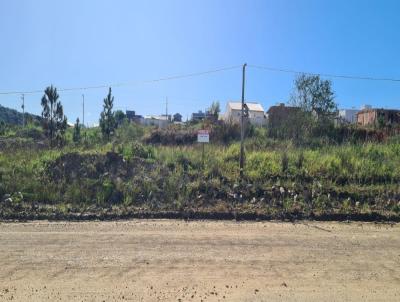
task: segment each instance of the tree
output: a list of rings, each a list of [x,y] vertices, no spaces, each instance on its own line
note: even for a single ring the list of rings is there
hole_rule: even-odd
[[[114,113],[114,117],[116,125],[116,127],[122,126],[121,125],[125,122],[123,121],[127,118],[126,117],[125,113],[121,110],[116,110]]]
[[[5,122],[2,120],[0,120],[0,135],[4,135],[5,134],[7,130],[7,126]]]
[[[212,103],[210,108],[208,110],[210,115],[214,117],[214,119],[218,120],[218,118],[220,111],[220,105],[218,101],[216,101]]]
[[[67,126],[67,119],[63,112],[63,106],[59,100],[59,96],[56,88],[52,86],[45,88],[44,94],[41,100],[41,104],[43,108],[42,113],[43,122],[42,123],[44,131],[46,135],[50,140],[52,147],[55,141],[59,144],[63,142],[65,133]]]
[[[101,112],[100,121],[99,120],[101,130],[104,138],[105,137],[108,141],[115,128],[115,120],[114,115],[112,110],[113,108],[114,97],[112,95],[112,91],[110,86],[109,91],[109,92],[106,98],[104,98],[103,111]]]
[[[73,136],[73,140],[75,143],[79,143],[81,139],[81,127],[80,122],[78,117],[76,120],[76,122],[74,126]]]
[[[337,109],[337,105],[334,100],[334,93],[332,90],[332,85],[331,81],[327,80],[322,80],[319,75],[310,75],[300,74],[295,80],[295,88],[293,93],[291,97],[291,103],[296,106],[300,107],[305,112],[315,113],[319,115],[328,116],[333,114]]]
[[[332,131],[334,127],[334,120],[336,116],[337,107],[331,81],[327,80],[322,80],[319,75],[311,75],[301,74],[296,78],[294,83],[295,85],[291,98],[291,103],[295,106],[300,107],[301,111],[296,114],[296,118],[290,123],[289,127],[293,129],[295,134],[296,139],[304,140],[308,136],[309,138],[318,137],[327,137]]]

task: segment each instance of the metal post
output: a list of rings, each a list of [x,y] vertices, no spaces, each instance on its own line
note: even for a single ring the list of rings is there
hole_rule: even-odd
[[[203,166],[203,170],[204,168],[204,150],[205,146],[203,146],[207,143],[202,143],[203,147],[203,154],[202,154],[201,159]]]
[[[242,101],[241,112],[241,136],[240,155],[240,178],[243,178],[244,160],[244,106],[245,82],[245,70],[247,65],[246,62],[243,66],[242,75],[242,96],[241,103]]]

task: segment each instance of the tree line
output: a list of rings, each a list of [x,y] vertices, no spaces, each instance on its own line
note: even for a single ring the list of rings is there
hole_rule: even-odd
[[[331,81],[322,79],[317,75],[308,75],[302,74],[297,76],[294,82],[294,89],[290,99],[290,104],[301,109],[298,114],[290,117],[287,122],[280,125],[279,129],[273,129],[273,127],[269,127],[272,136],[284,136],[287,138],[297,138],[312,133],[317,129],[322,132],[332,125],[337,107]],[[65,144],[65,134],[67,127],[67,118],[64,114],[63,107],[59,98],[57,88],[52,85],[45,89],[44,94],[41,100],[42,112],[42,124],[45,135],[49,139],[51,146],[59,146]],[[103,100],[103,109],[100,115],[99,124],[103,138],[108,141],[114,133],[116,128],[121,125],[126,116],[121,110],[113,112],[114,101],[114,97],[110,86],[107,96]],[[74,126],[72,139],[76,143],[80,143],[82,136],[82,126],[78,117]],[[220,111],[220,107],[218,102],[213,102],[209,109],[209,114],[217,119]]]
[[[65,142],[65,133],[68,125],[67,122],[67,118],[64,114],[64,110],[57,91],[57,88],[52,85],[45,89],[44,94],[41,100],[42,112],[41,114],[42,118],[42,125],[45,136],[49,139],[51,146],[62,146]],[[103,102],[103,110],[100,115],[99,124],[104,140],[109,140],[117,127],[122,124],[122,123],[125,118],[125,114],[120,110],[113,112],[114,96],[112,96],[112,89],[109,87],[109,91]],[[73,136],[73,141],[78,144],[82,139],[81,133],[82,126],[78,117],[74,125]]]

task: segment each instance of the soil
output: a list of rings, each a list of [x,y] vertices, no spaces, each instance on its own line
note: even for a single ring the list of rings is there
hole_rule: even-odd
[[[0,223],[0,301],[220,301],[400,301],[400,224],[317,222],[304,221],[296,223],[272,222],[195,221],[188,222],[177,220],[131,220],[127,221],[89,222],[57,222],[39,221],[23,223]]]

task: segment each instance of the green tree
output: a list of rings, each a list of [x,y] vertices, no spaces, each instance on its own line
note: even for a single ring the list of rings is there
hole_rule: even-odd
[[[217,120],[220,112],[220,105],[218,101],[214,101],[216,102],[213,102],[208,110],[210,115],[215,119]]]
[[[121,110],[116,110],[114,113],[114,117],[116,125],[116,127],[120,127],[124,122],[126,118],[126,117],[125,113]]]
[[[44,94],[41,100],[42,109],[42,123],[44,131],[46,135],[50,140],[52,147],[56,141],[59,145],[64,141],[66,128],[67,128],[67,119],[63,112],[63,106],[59,100],[59,96],[56,88],[52,86],[45,88]]]
[[[332,89],[332,85],[331,81],[327,80],[322,80],[319,75],[310,75],[300,74],[295,80],[295,88],[293,93],[291,97],[291,102],[292,104],[301,108],[306,112],[313,112],[327,116],[332,114],[336,112],[337,108],[337,104],[335,102],[335,98],[334,93]]]
[[[7,126],[5,122],[2,120],[0,120],[0,135],[4,135],[5,134],[7,130]]]
[[[332,89],[332,85],[331,81],[321,79],[319,75],[311,75],[301,74],[294,80],[294,90],[291,97],[290,103],[295,106],[300,108],[301,110],[289,118],[288,117],[287,130],[293,134],[288,136],[290,136],[299,142],[316,137],[329,137],[334,128],[334,120],[336,116],[337,109],[337,105],[335,102],[335,95]]]
[[[112,91],[110,86],[109,91],[109,92],[106,98],[104,98],[103,110],[101,113],[100,120],[99,122],[103,137],[109,140],[111,135],[114,133],[115,127],[115,120],[114,115],[112,110],[113,108],[114,98],[112,95]]]
[[[75,143],[79,143],[81,140],[81,127],[80,122],[78,117],[76,120],[75,126],[74,124],[73,136],[73,140]]]

